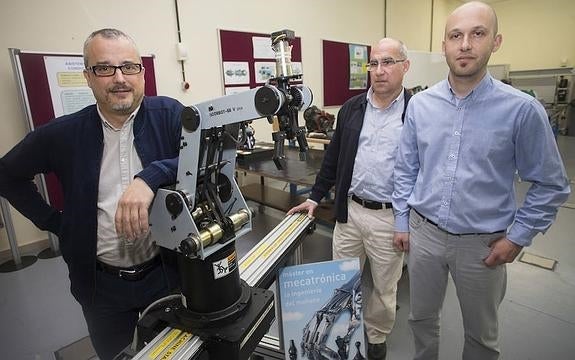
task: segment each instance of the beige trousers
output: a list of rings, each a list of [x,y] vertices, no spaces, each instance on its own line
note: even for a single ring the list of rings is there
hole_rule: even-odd
[[[355,257],[359,258],[362,269],[362,288],[363,316],[366,334],[369,342],[375,344],[385,342],[394,324],[396,312],[396,301],[397,283],[401,276],[403,261],[403,253],[395,249],[392,242],[394,229],[394,218],[392,209],[370,210],[351,200],[348,200],[348,223],[336,223],[333,239],[333,258],[337,259]]]

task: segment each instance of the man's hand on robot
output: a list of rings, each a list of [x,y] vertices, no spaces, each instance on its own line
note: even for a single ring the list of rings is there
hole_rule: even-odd
[[[314,212],[318,205],[310,201],[306,201],[290,209],[287,213],[287,215],[289,215],[300,212],[307,212],[307,216],[313,219],[314,215]]]
[[[147,234],[149,230],[148,214],[148,210],[154,198],[154,193],[146,183],[141,178],[135,178],[132,182],[126,189],[118,202],[115,218],[115,223],[117,235],[132,240],[134,240]]]

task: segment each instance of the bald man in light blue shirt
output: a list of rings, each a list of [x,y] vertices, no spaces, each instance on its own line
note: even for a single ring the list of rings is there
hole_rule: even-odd
[[[445,294],[448,274],[452,276],[461,308],[465,333],[463,359],[491,360],[499,358],[497,311],[506,290],[506,263],[512,262],[524,246],[529,246],[535,235],[548,229],[554,220],[559,206],[566,200],[570,192],[569,184],[545,110],[537,100],[491,77],[487,71],[489,56],[501,46],[502,37],[497,32],[497,18],[491,6],[478,2],[471,2],[458,7],[447,19],[443,48],[450,70],[448,79],[413,97],[408,106],[394,171],[395,181],[392,199],[395,215],[394,246],[408,252],[408,266],[410,281],[410,321],[415,343],[415,359],[437,359],[439,355],[440,312]],[[523,204],[517,209],[514,193],[514,180],[516,170],[522,179],[531,183]]]

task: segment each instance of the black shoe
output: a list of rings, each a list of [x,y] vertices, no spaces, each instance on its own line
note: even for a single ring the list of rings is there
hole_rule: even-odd
[[[387,347],[386,342],[376,344],[368,343],[367,355],[367,359],[370,360],[385,360],[387,351]]]

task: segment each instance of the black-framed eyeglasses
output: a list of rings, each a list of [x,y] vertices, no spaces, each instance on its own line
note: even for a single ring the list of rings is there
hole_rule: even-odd
[[[93,72],[97,76],[101,77],[105,77],[114,76],[117,69],[120,69],[123,75],[133,75],[138,74],[143,70],[142,64],[127,63],[122,65],[117,66],[111,65],[96,65],[86,68]]]
[[[385,68],[389,68],[394,65],[398,63],[400,63],[405,61],[408,59],[400,59],[386,58],[379,61],[377,60],[372,60],[366,65],[368,70],[369,71],[373,71],[377,70],[380,65]]]

